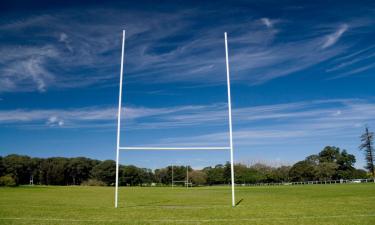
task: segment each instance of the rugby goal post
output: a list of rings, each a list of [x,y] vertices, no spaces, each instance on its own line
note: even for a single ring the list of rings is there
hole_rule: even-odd
[[[171,185],[172,189],[174,188],[174,184],[177,183],[184,183],[185,187],[188,188],[189,186],[192,187],[192,182],[189,182],[189,167],[190,166],[186,165],[186,176],[184,181],[175,181],[174,178],[174,166],[172,163],[171,168]]]
[[[123,30],[122,37],[122,44],[121,63],[120,72],[119,95],[118,104],[117,127],[116,155],[116,170],[115,193],[115,208],[119,207],[118,206],[118,197],[119,175],[119,158],[120,150],[230,150],[231,178],[232,205],[235,206],[235,193],[234,186],[235,188],[234,177],[233,141],[232,128],[231,96],[230,81],[229,63],[228,56],[228,51],[227,34],[225,31],[224,34],[225,54],[226,64],[227,92],[228,103],[229,131],[229,146],[223,147],[152,147],[148,146],[144,147],[138,146],[131,146],[121,147],[120,144],[121,119],[122,103],[122,95],[123,77],[125,45],[125,30]]]

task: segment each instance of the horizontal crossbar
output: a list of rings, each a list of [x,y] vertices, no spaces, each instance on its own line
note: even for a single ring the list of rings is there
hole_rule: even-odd
[[[230,147],[119,147],[119,150],[230,150]]]

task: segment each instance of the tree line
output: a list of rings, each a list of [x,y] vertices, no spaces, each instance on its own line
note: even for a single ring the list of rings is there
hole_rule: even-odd
[[[116,164],[114,160],[106,160],[102,161],[83,157],[69,158],[60,157],[44,158],[38,158],[20,155],[12,154],[4,157],[0,157],[0,185],[6,185],[11,186],[27,184],[32,180],[34,184],[47,185],[114,185],[115,178]],[[354,155],[350,154],[345,150],[332,146],[327,146],[317,154],[309,156],[291,166],[284,166],[274,167],[259,163],[252,165],[234,164],[235,176],[235,182],[239,184],[244,183],[261,183],[302,181],[342,179],[350,179],[369,178],[371,175],[364,170],[354,168],[354,164],[356,160]],[[133,165],[120,165],[119,170],[119,184],[123,186],[150,185],[170,185],[172,181],[172,166],[153,170],[146,168],[140,168]],[[173,175],[174,181],[186,181],[187,171],[188,173],[188,181],[196,185],[213,185],[230,183],[230,163],[220,164],[213,167],[207,167],[200,170],[195,170],[188,166],[173,166]]]

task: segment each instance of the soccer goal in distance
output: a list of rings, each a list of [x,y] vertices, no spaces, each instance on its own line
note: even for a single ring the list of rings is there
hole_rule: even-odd
[[[119,175],[119,163],[120,151],[124,150],[127,151],[142,150],[140,151],[149,150],[173,150],[177,151],[182,150],[228,150],[230,154],[231,174],[231,184],[232,202],[232,206],[235,207],[235,187],[234,180],[233,145],[232,124],[231,101],[230,78],[229,62],[228,57],[228,53],[227,32],[224,33],[224,41],[225,51],[226,67],[227,89],[228,104],[229,130],[229,146],[207,147],[203,146],[203,147],[154,147],[147,146],[145,147],[139,146],[120,146],[121,117],[122,107],[122,98],[123,92],[122,88],[123,84],[124,59],[125,49],[125,30],[123,30],[122,35],[122,42],[121,65],[120,71],[119,92],[118,104],[117,127],[116,155],[116,170],[115,193],[115,208],[119,207],[118,206],[118,197]]]

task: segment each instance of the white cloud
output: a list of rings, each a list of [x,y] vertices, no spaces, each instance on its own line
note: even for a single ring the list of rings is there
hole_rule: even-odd
[[[45,124],[53,126],[59,125],[60,126],[65,125],[65,128],[99,126],[110,126],[114,127],[117,116],[117,108],[104,108],[92,107],[90,108],[78,108],[67,110],[52,109],[36,110],[19,109],[15,110],[0,110],[0,124],[12,124],[16,126],[35,126],[43,127]],[[185,106],[161,108],[129,107],[123,108],[123,119],[126,119],[128,125],[134,124],[136,120],[147,118],[159,118],[166,121],[166,126],[171,126],[169,125],[167,120],[171,120],[175,121],[179,120],[183,120],[183,118],[167,118],[172,115],[182,113],[182,114],[194,112],[198,113],[206,110],[217,108],[216,106],[197,106]],[[151,127],[144,126],[140,123],[140,128],[145,129],[150,129]],[[198,118],[195,118],[194,124],[198,122]],[[189,122],[184,125],[188,125],[191,123]],[[179,123],[180,126],[185,124]]]
[[[238,108],[233,109],[233,121],[237,131],[246,129],[242,133],[238,133],[236,137],[244,137],[244,139],[257,136],[280,137],[310,134],[318,130],[320,132],[341,129],[344,131],[357,126],[356,124],[364,124],[374,122],[375,114],[375,103],[363,100],[355,99],[333,99],[327,100],[311,101]],[[184,106],[160,108],[130,107],[126,108],[123,115],[125,119],[125,129],[134,130],[165,129],[169,128],[194,127],[209,127],[221,130],[227,127],[227,111],[226,104],[214,104],[212,105]],[[0,111],[0,124],[5,124],[17,126],[35,126],[44,127],[46,120],[48,125],[59,125],[65,128],[86,127],[115,127],[117,112],[116,108],[103,108],[95,107],[93,108],[81,108],[66,110],[4,110]],[[189,132],[188,128],[185,132]]]
[[[46,65],[49,59],[57,58],[59,54],[55,48],[49,45],[41,47],[7,47],[0,49],[0,64],[3,64],[7,66],[0,67],[0,92],[13,91],[29,91],[35,89],[41,92],[45,91],[49,84],[53,83],[55,76],[48,70]]]
[[[68,37],[66,33],[61,33],[59,39],[60,42],[66,42]]]
[[[323,139],[337,140],[340,139],[346,139],[356,140],[361,132],[364,124],[370,124],[375,127],[375,103],[356,99],[337,99],[335,100],[305,102],[245,108],[234,110],[234,143],[238,146],[262,146],[273,145],[277,143],[281,145],[300,142],[305,144],[308,143],[321,143]],[[178,144],[183,146],[196,145],[204,145],[211,146],[213,142],[217,145],[224,145],[228,144],[228,131],[220,132],[217,131],[206,134],[195,134],[165,138],[154,144],[167,145],[174,145]]]
[[[327,36],[325,41],[322,45],[323,50],[324,49],[329,47],[335,44],[340,38],[348,29],[348,25],[346,24],[344,24],[340,26],[334,33]]]
[[[68,36],[66,33],[62,32],[59,37],[59,41],[65,44],[66,48],[71,52],[73,52],[73,49],[70,43],[70,39],[69,41]]]
[[[260,21],[268,28],[272,28],[273,26],[273,21],[272,21],[268,18],[261,18]]]
[[[369,64],[365,66],[361,66],[354,69],[352,69],[346,72],[344,72],[339,75],[332,78],[333,79],[340,78],[355,74],[361,73],[365,71],[367,71],[373,68],[375,68],[375,63],[370,63],[372,64]]]
[[[342,114],[342,111],[341,110],[337,110],[334,114],[334,116],[338,116]]]
[[[370,48],[369,49],[365,49],[360,51],[356,54],[343,57],[342,57],[338,59],[339,63],[336,62],[333,67],[330,68],[325,71],[327,72],[331,72],[343,70],[347,71],[349,70],[350,71],[352,69],[347,67],[351,66],[355,66],[360,63],[373,58],[375,57],[375,52],[367,52],[374,49]],[[365,52],[361,52],[361,51],[363,51]],[[340,62],[340,61],[342,61],[344,62]]]
[[[241,80],[253,84],[258,84],[302,70],[322,62],[340,54],[346,46],[331,47],[347,29],[346,23],[333,34],[329,35],[323,44],[321,40],[323,35],[319,29],[311,28],[311,34],[288,40],[275,42],[277,32],[274,28],[279,19],[262,18],[255,20],[249,19],[237,24],[220,24],[209,29],[203,28],[198,32],[194,32],[178,42],[164,41],[167,38],[182,34],[191,27],[196,11],[180,11],[173,14],[156,12],[146,14],[139,12],[124,11],[115,9],[92,9],[90,10],[72,11],[67,14],[63,11],[54,15],[45,15],[33,17],[20,22],[1,25],[0,30],[11,33],[17,31],[20,39],[24,34],[23,29],[35,27],[39,27],[54,31],[48,33],[58,40],[63,46],[55,42],[43,47],[23,46],[21,51],[15,51],[10,55],[5,52],[1,52],[0,61],[0,70],[9,72],[12,63],[17,64],[32,59],[27,49],[37,48],[44,49],[48,46],[55,51],[58,57],[45,55],[39,60],[38,67],[39,71],[44,71],[46,76],[30,77],[34,82],[25,82],[21,73],[1,75],[0,91],[45,90],[49,87],[70,88],[85,86],[96,84],[103,85],[113,85],[117,80],[119,61],[115,59],[120,55],[120,32],[113,32],[123,25],[124,20],[127,25],[127,35],[126,66],[127,82],[167,82],[186,81],[213,84],[225,81],[225,75],[217,76],[225,71],[224,62],[222,30],[226,29],[229,33],[229,39],[233,80]],[[81,23],[80,18],[96,16],[96,23]],[[96,72],[77,73],[83,67]],[[48,68],[50,63],[59,74],[52,73]],[[45,38],[45,34],[36,34],[33,39]],[[259,21],[269,28],[270,29],[260,29]]]
[[[62,126],[64,125],[64,121],[60,119],[56,116],[53,116],[49,117],[47,122],[46,124],[52,127],[57,126],[61,127]]]

